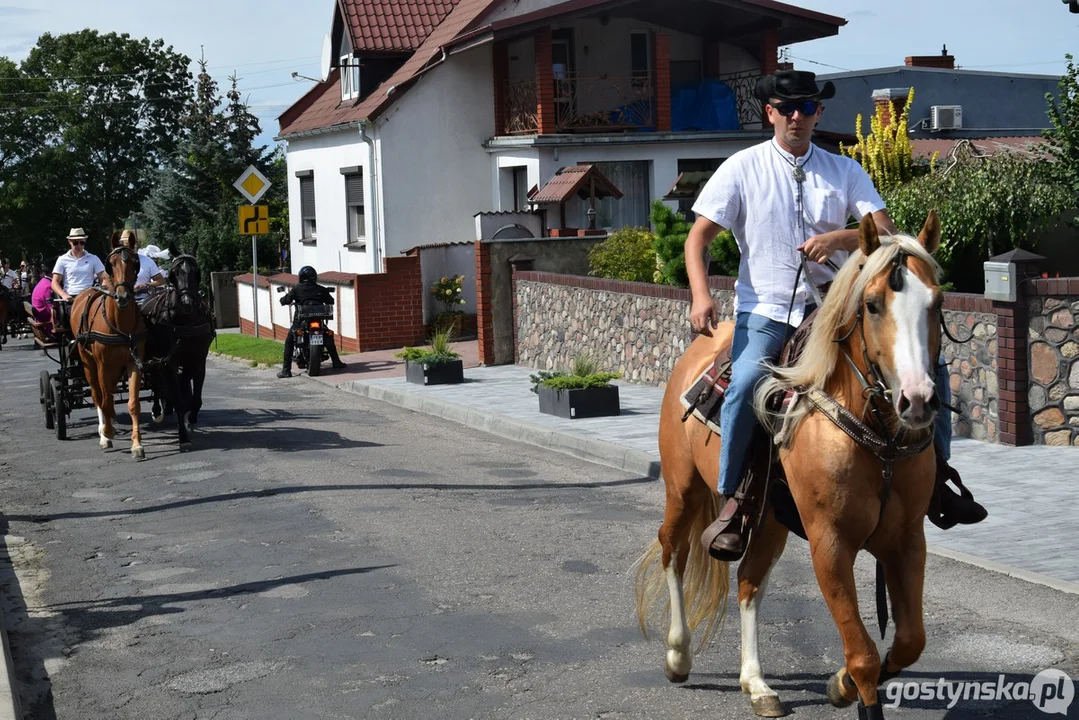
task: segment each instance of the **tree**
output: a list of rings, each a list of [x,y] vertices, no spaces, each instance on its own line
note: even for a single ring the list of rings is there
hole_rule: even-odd
[[[1041,149],[1048,153],[1055,161],[1052,167],[1054,177],[1071,189],[1073,193],[1079,194],[1079,74],[1071,54],[1066,54],[1067,70],[1058,82],[1059,100],[1050,93],[1046,93],[1047,114],[1052,127],[1042,132],[1047,141]]]
[[[85,227],[99,244],[129,214],[140,207],[150,192],[155,170],[170,156],[182,136],[181,117],[191,94],[189,58],[164,45],[164,40],[134,39],[128,35],[87,30],[63,35],[43,34],[20,67],[23,74],[44,89],[25,110],[40,119],[37,129],[45,149],[33,158],[28,173],[36,178],[24,188],[26,209],[43,223],[26,229],[36,231],[36,241],[56,245],[72,224]]]
[[[889,213],[901,231],[916,234],[924,222],[930,209],[936,208],[941,220],[943,241],[936,255],[948,277],[955,278],[956,284],[973,283],[959,290],[978,290],[982,260],[1016,247],[1034,250],[1038,232],[1051,224],[1074,205],[1074,196],[1070,190],[1056,181],[1047,162],[1029,160],[1007,151],[991,156],[977,156],[960,153],[958,163],[946,171],[938,171],[893,188],[884,194]],[[974,262],[977,272],[964,276],[963,261]]]

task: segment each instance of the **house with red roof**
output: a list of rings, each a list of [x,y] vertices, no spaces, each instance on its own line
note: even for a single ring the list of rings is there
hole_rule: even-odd
[[[321,272],[376,273],[405,250],[421,245],[474,239],[476,213],[527,210],[530,201],[562,168],[593,165],[619,190],[595,201],[595,223],[600,229],[647,224],[650,201],[665,197],[682,173],[711,171],[733,153],[770,136],[753,93],[757,78],[777,69],[779,47],[837,34],[846,20],[772,0],[335,0],[324,57],[324,77],[280,117],[278,139],[286,143],[289,184],[292,266],[312,265]],[[584,228],[590,203],[574,196],[559,211],[568,226]]]

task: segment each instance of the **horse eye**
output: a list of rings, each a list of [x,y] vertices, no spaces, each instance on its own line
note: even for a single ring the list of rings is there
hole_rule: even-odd
[[[875,301],[866,301],[866,307],[869,313],[875,315],[880,313],[879,307]]]

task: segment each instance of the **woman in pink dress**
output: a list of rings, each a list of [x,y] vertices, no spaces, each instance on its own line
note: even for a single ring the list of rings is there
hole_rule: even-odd
[[[43,324],[43,330],[47,336],[52,334],[52,311],[50,303],[53,294],[51,276],[43,276],[35,286],[31,295],[31,303],[34,319]]]

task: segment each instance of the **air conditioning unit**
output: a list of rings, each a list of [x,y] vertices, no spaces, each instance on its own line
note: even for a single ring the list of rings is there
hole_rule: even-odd
[[[934,131],[947,130],[962,129],[962,107],[958,105],[935,105],[930,108],[931,113],[930,118],[930,129]]]

